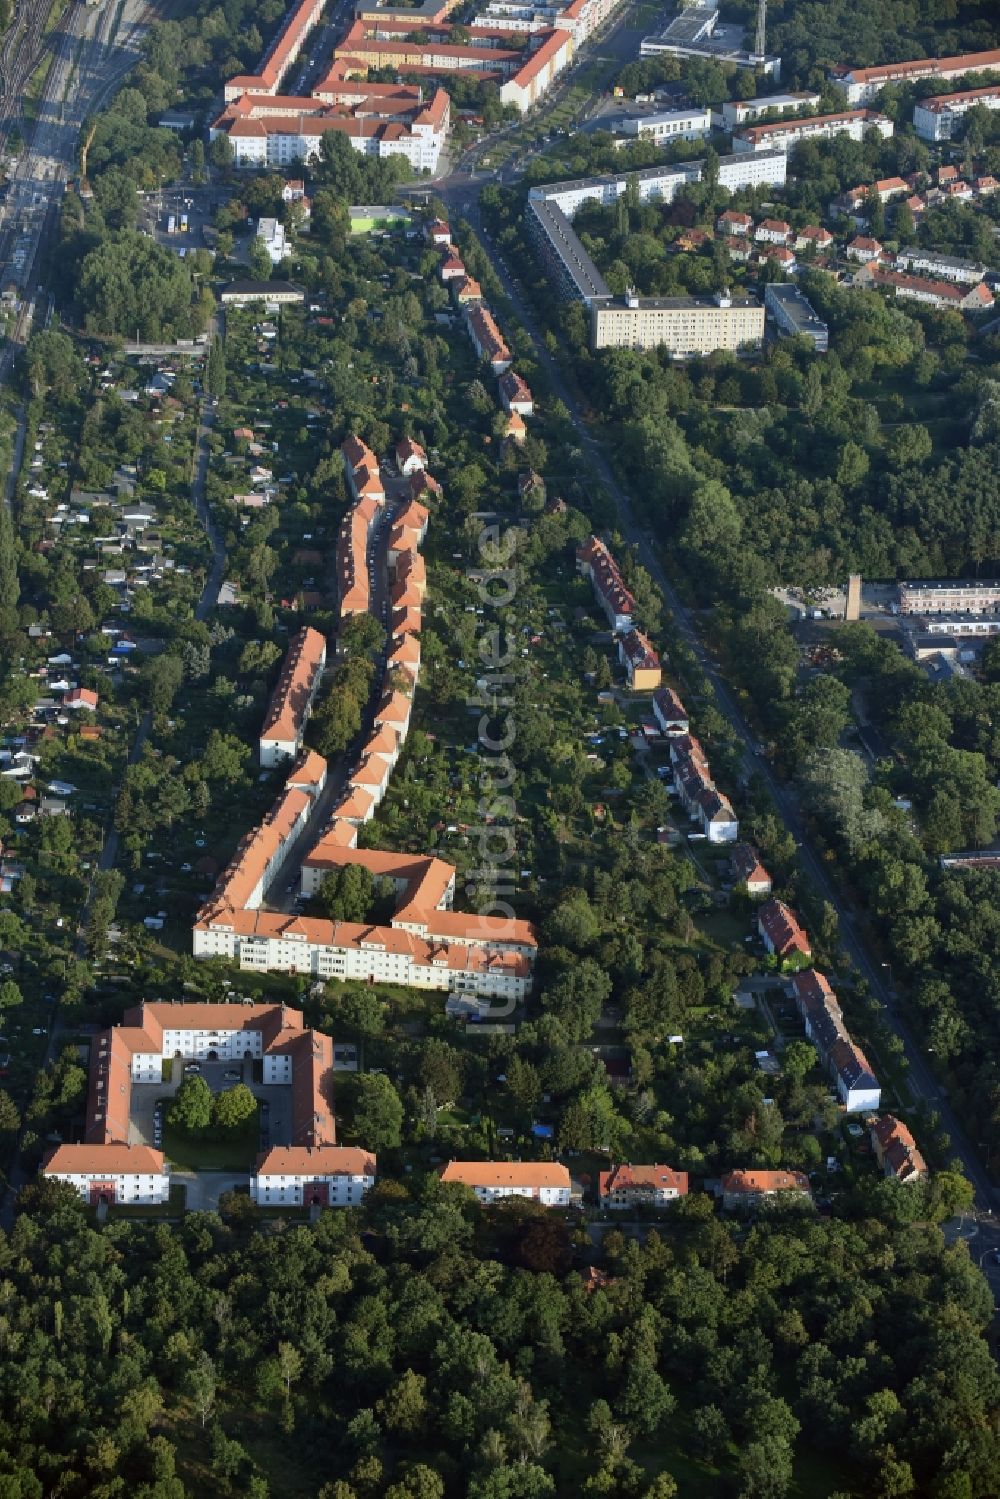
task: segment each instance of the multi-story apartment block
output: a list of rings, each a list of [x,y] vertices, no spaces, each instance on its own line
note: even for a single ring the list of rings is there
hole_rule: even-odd
[[[403,156],[415,170],[435,171],[450,127],[450,99],[440,88],[425,102],[420,88],[379,84],[332,90],[328,80],[326,91],[355,96],[351,107],[316,96],[303,98],[246,94],[226,106],[210,128],[210,137],[228,136],[237,167],[280,167],[319,158],[323,136],[331,132],[344,135],[358,154],[380,158]]]
[[[831,79],[844,90],[849,104],[853,105],[863,104],[875,99],[887,84],[896,83],[909,84],[924,78],[948,80],[973,72],[988,72],[1000,70],[1000,48],[976,53],[936,58],[928,58],[861,68],[841,65],[831,70]]]
[[[899,608],[901,615],[959,613],[975,614],[992,613],[1000,610],[1000,580],[964,580],[949,580],[904,581],[899,583]]]
[[[784,336],[803,336],[809,339],[817,352],[827,352],[829,345],[829,330],[799,288],[789,283],[770,283],[765,288],[765,312],[772,320],[779,333]]]
[[[637,1165],[630,1164],[617,1165],[599,1174],[598,1193],[599,1205],[606,1210],[620,1210],[640,1208],[656,1208],[668,1205],[688,1193],[688,1173],[659,1164]]]
[[[872,111],[863,109],[749,126],[733,132],[733,150],[738,153],[750,153],[777,149],[787,152],[802,141],[833,138],[839,135],[847,135],[852,140],[861,141],[868,130],[875,130],[884,138],[891,137],[894,129],[893,122],[887,117]]]
[[[923,139],[934,143],[951,139],[964,116],[970,109],[980,106],[990,111],[1000,110],[1000,84],[923,99],[915,105],[913,119],[915,133]]]
[[[721,293],[715,297],[686,297],[652,298],[629,294],[623,299],[610,299],[592,304],[592,348],[642,348],[663,347],[677,357],[702,355],[721,349],[739,352],[759,348],[763,340],[765,315],[763,307],[748,295]]]

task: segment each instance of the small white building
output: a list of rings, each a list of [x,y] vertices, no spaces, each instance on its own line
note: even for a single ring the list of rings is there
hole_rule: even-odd
[[[495,1162],[453,1161],[442,1167],[439,1174],[442,1182],[457,1182],[471,1188],[480,1202],[485,1205],[513,1197],[529,1198],[545,1206],[568,1206],[571,1198],[571,1183],[568,1168],[555,1162]]]
[[[287,242],[284,224],[272,217],[263,217],[258,221],[257,238],[263,242],[268,251],[272,264],[278,264],[291,253],[290,247]]]
[[[358,1206],[376,1181],[376,1156],[361,1148],[327,1145],[309,1147],[278,1146],[260,1155],[251,1182],[251,1198],[259,1206],[279,1205],[337,1207]]]
[[[682,110],[671,110],[633,117],[621,118],[613,123],[612,130],[619,138],[617,145],[628,144],[637,139],[649,140],[659,144],[681,139],[688,140],[700,139],[710,134],[713,129],[711,108],[697,108]]]

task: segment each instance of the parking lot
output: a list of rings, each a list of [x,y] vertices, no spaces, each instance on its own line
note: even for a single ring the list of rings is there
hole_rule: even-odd
[[[291,1085],[264,1085],[253,1080],[253,1064],[249,1061],[184,1061],[174,1058],[171,1080],[167,1082],[134,1084],[132,1092],[131,1142],[162,1148],[162,1117],[185,1076],[201,1075],[214,1094],[241,1083],[245,1083],[260,1102],[261,1148],[291,1143]]]

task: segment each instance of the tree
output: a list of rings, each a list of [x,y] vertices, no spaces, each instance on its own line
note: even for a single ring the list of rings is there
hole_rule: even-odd
[[[0,1013],[23,1003],[23,995],[18,985],[11,978],[0,983]]]
[[[0,1090],[0,1132],[11,1134],[18,1130],[21,1121],[19,1112],[15,1103],[6,1090]]]
[[[248,253],[249,268],[253,278],[261,281],[270,279],[274,266],[271,256],[263,240],[255,235],[251,241]]]
[[[817,1055],[814,1047],[808,1041],[792,1040],[785,1048],[781,1055],[783,1073],[793,1084],[801,1086],[807,1075],[817,1064]]]
[[[184,1078],[167,1113],[168,1122],[173,1126],[192,1132],[207,1129],[212,1122],[212,1094],[205,1079],[198,1074]]]
[[[183,663],[179,655],[161,654],[145,662],[141,670],[141,679],[149,708],[154,714],[164,715],[169,713],[175,697],[183,682],[184,672]]]
[[[356,1078],[353,1126],[353,1132],[363,1144],[374,1151],[399,1147],[404,1114],[403,1106],[396,1089],[388,1078],[381,1074],[369,1073]]]
[[[236,1130],[256,1114],[257,1102],[251,1090],[244,1084],[240,1083],[215,1095],[212,1101],[211,1112],[212,1123],[221,1129]]]
[[[317,899],[323,913],[329,920],[362,923],[368,919],[374,899],[374,877],[368,869],[361,865],[349,864],[324,876],[317,893]]]
[[[225,351],[223,344],[218,335],[213,335],[209,349],[206,368],[205,387],[208,394],[217,399],[223,397],[226,391],[227,375]]]
[[[0,507],[0,638],[7,639],[16,632],[18,621],[17,609],[20,591],[18,578],[17,549],[10,509],[5,502]]]
[[[215,1406],[217,1388],[217,1377],[215,1367],[207,1352],[202,1351],[186,1376],[184,1390],[200,1419],[203,1430]]]

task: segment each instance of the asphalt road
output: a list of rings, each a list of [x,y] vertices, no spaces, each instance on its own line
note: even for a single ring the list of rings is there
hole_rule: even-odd
[[[769,762],[757,754],[754,740],[735,697],[702,644],[687,609],[660,564],[650,535],[639,525],[627,496],[620,486],[601,444],[590,433],[560,368],[550,354],[533,315],[499,257],[481,220],[477,192],[464,183],[453,184],[450,192],[476,230],[513,307],[534,342],[536,356],[546,368],[556,392],[568,409],[587,459],[615,502],[621,530],[662,592],[679,631],[712,685],[718,705],[743,745],[746,768],[764,780],[778,812],[798,846],[800,862],[818,890],[837,912],[842,944],[883,1007],[884,1022],[900,1038],[909,1066],[908,1082],[913,1093],[939,1114],[951,1141],[951,1148],[974,1186],[979,1209],[992,1212],[999,1200],[981,1161],[962,1128],[905,1019],[893,1002],[879,963],[868,953],[855,917],[831,881],[812,844],[810,834],[792,790],[777,777]]]

